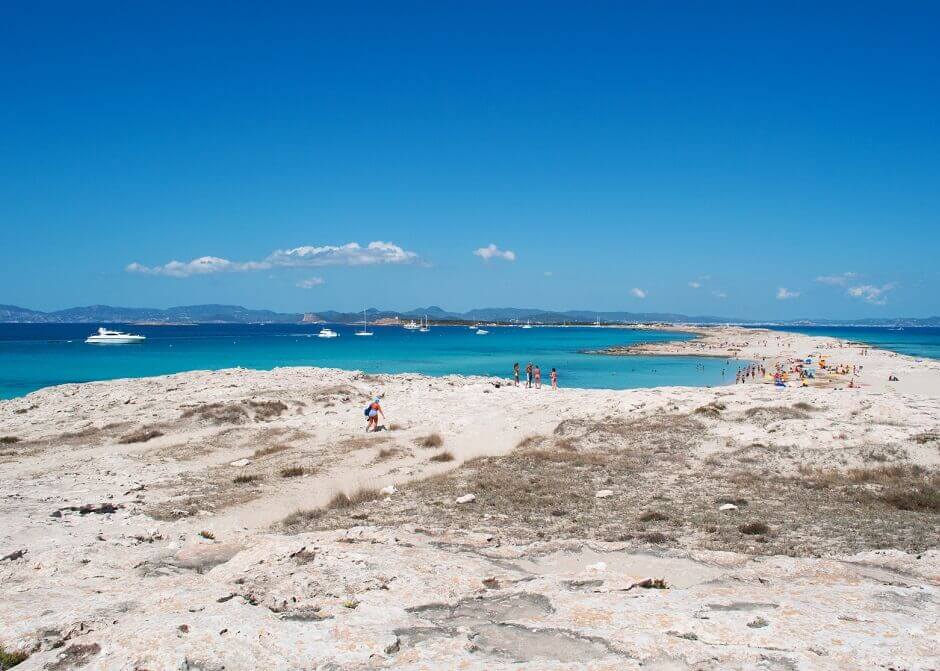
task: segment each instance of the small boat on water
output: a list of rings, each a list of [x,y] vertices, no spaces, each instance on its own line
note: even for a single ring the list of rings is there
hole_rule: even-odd
[[[411,321],[405,324],[403,324],[403,328],[407,330],[419,330],[420,326],[413,320],[411,320]]]
[[[91,344],[138,344],[147,340],[145,336],[126,333],[103,328],[99,328],[97,333],[86,338],[85,342]]]
[[[425,315],[423,324],[419,327],[419,332],[426,333],[430,331],[429,323],[428,322],[427,315]]]
[[[531,323],[532,322],[528,321],[520,327],[523,329],[531,329],[532,327]]]
[[[364,320],[363,323],[363,329],[355,333],[355,336],[372,336],[374,333],[368,330],[368,322],[366,312],[365,310],[363,313]]]
[[[329,328],[323,327],[319,333],[318,333],[317,337],[322,338],[334,338],[339,337],[339,333]]]
[[[490,332],[489,331],[482,329],[477,329],[475,332],[476,335],[486,335]]]

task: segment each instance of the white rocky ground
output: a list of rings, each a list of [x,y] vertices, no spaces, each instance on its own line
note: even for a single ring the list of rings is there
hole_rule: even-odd
[[[0,554],[0,611],[0,647],[30,654],[18,669],[352,669],[363,668],[568,669],[934,669],[940,667],[940,560],[937,512],[887,511],[884,518],[911,526],[910,553],[880,545],[821,557],[770,555],[746,540],[727,553],[686,528],[667,544],[548,533],[534,543],[484,511],[487,493],[455,485],[442,504],[452,508],[461,494],[478,496],[463,508],[468,524],[416,524],[409,506],[418,480],[453,469],[475,456],[516,454],[532,435],[551,435],[562,420],[605,424],[625,418],[694,417],[699,435],[689,442],[687,472],[737,458],[757,445],[786,449],[759,454],[764,477],[797,477],[805,466],[842,471],[885,463],[922,467],[929,478],[940,463],[940,365],[873,350],[867,355],[834,340],[716,328],[700,341],[670,347],[678,353],[740,345],[741,357],[786,357],[828,351],[831,362],[865,365],[856,390],[831,379],[817,388],[786,388],[752,384],[712,389],[666,388],[627,391],[518,389],[477,378],[374,376],[324,369],[232,370],[49,388],[0,405]],[[275,524],[291,512],[327,505],[336,495],[389,485],[400,490],[369,505],[402,516],[398,523],[350,514],[346,528],[290,532]],[[364,435],[361,406],[380,389],[393,431]],[[436,432],[454,461],[430,461],[440,450],[420,446]],[[628,494],[619,484],[610,497],[597,499],[597,517]],[[814,409],[790,418],[765,410],[788,408],[804,402]],[[649,578],[664,578],[667,590],[630,586]],[[303,467],[303,476],[281,477],[290,465]],[[763,502],[751,499],[747,515],[759,514]],[[252,482],[233,483],[237,475],[257,476]],[[695,412],[717,404],[727,410]],[[901,381],[887,384],[888,371]]]

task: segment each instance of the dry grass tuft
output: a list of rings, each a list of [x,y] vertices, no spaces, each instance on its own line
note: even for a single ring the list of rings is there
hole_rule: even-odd
[[[816,406],[804,401],[800,401],[792,404],[792,408],[806,412],[810,412],[818,410]]]
[[[305,469],[301,466],[296,465],[294,466],[290,466],[282,469],[280,472],[281,477],[286,478],[299,477],[304,475]]]
[[[319,509],[306,509],[304,510],[298,510],[292,513],[282,520],[281,525],[283,526],[290,527],[300,525],[304,525],[319,519],[323,514],[323,510]]]
[[[5,671],[25,661],[28,657],[27,653],[15,652],[9,652],[0,645],[0,671]]]
[[[275,454],[289,449],[289,447],[285,445],[274,445],[271,446],[259,448],[254,451],[253,456],[256,459]]]
[[[915,443],[923,445],[932,442],[940,442],[940,430],[934,430],[932,431],[928,431],[913,435],[910,439]]]
[[[719,419],[721,416],[721,411],[724,407],[723,405],[720,409],[717,404],[709,404],[696,408],[694,412],[695,414],[714,419]]]
[[[118,442],[122,444],[140,443],[145,442],[164,435],[160,430],[141,428],[140,430],[126,434],[120,438]]]
[[[232,482],[235,484],[251,484],[259,481],[263,478],[257,474],[246,474],[234,477]]]
[[[348,495],[342,492],[336,494],[324,508],[328,510],[341,510],[350,508],[360,504],[378,499],[380,495],[377,489],[369,488],[366,488],[355,491],[352,495]]]
[[[565,450],[564,451],[539,449],[526,452],[526,456],[538,461],[543,461],[557,463],[566,463],[576,466],[601,466],[607,464],[611,461],[612,457],[608,454],[597,452],[581,452]]]
[[[644,535],[643,538],[648,542],[652,544],[661,544],[665,543],[669,541],[669,537],[661,532],[651,532]]]
[[[402,424],[393,422],[388,425],[388,430],[391,431],[399,431],[404,429],[403,425]]]
[[[744,414],[746,418],[758,422],[768,423],[769,422],[783,420],[803,420],[811,418],[805,411],[796,408],[783,406],[758,406],[747,409]]]
[[[210,540],[215,540],[215,535],[211,531],[205,530],[203,530],[198,533],[198,535],[205,539]]]
[[[658,511],[647,511],[642,514],[639,519],[641,522],[662,521],[668,521],[669,519],[668,515]]]
[[[256,421],[266,421],[278,417],[289,408],[284,402],[278,400],[276,401],[249,401],[248,404],[254,412]]]
[[[0,443],[5,445],[14,444],[20,442],[20,438],[13,436],[2,436],[0,439]]]
[[[429,461],[434,462],[450,462],[454,460],[454,457],[451,452],[445,450],[430,457]]]
[[[740,533],[748,535],[765,535],[769,533],[770,527],[765,523],[761,521],[754,521],[742,524],[738,528]]]
[[[245,407],[240,403],[225,404],[220,402],[216,402],[188,408],[182,413],[181,418],[190,418],[194,417],[218,425],[243,423],[248,420],[248,413]]]
[[[918,511],[940,513],[940,478],[934,476],[910,487],[890,487],[881,494],[880,499],[887,504],[904,511]]]
[[[519,449],[530,449],[539,445],[542,441],[544,437],[537,435],[531,435],[524,438],[517,443],[516,448]]]
[[[393,448],[382,448],[378,451],[376,459],[382,461],[391,458],[401,452],[398,448],[391,447]]]
[[[442,447],[445,442],[439,433],[433,433],[418,440],[418,443],[420,447],[431,449]]]

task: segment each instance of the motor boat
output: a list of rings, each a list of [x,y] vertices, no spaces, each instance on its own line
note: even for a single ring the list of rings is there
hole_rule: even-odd
[[[319,333],[318,333],[317,337],[322,338],[334,338],[339,337],[339,333],[329,328],[323,327]]]
[[[91,344],[138,344],[144,342],[145,336],[126,333],[103,328],[99,328],[97,333],[86,338],[85,342]]]
[[[477,329],[475,332],[476,335],[486,335],[490,332],[489,331],[482,329]]]
[[[366,313],[364,310],[363,315],[364,319],[363,324],[363,329],[355,333],[355,336],[372,336],[374,333],[368,330],[368,322]]]
[[[527,321],[526,324],[522,325],[521,328],[524,329],[531,329],[532,327],[531,322]]]
[[[413,320],[411,320],[411,321],[405,324],[403,324],[403,328],[407,330],[419,330],[420,326]]]

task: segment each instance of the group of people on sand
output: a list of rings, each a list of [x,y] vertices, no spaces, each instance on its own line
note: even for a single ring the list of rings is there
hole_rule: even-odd
[[[540,389],[542,385],[542,375],[540,366],[529,361],[525,368],[526,384],[526,388],[533,388]],[[513,382],[514,386],[520,386],[520,365],[517,361],[513,367]],[[556,369],[552,368],[549,375],[552,389],[557,389],[558,374]]]
[[[755,364],[750,364],[747,366],[737,370],[735,383],[744,383],[755,378],[763,378],[767,371],[763,365]]]

